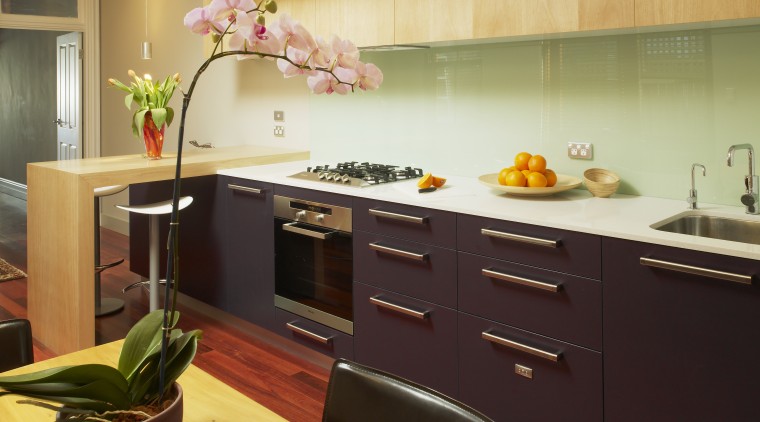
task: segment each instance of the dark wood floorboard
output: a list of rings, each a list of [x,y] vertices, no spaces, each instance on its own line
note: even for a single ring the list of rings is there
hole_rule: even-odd
[[[290,421],[320,421],[326,391],[330,360],[309,350],[221,312],[188,301],[180,306],[181,315],[180,326],[185,329],[202,328],[204,334],[194,364]],[[104,297],[118,297],[125,300],[125,309],[117,314],[96,319],[96,342],[100,344],[123,338],[134,323],[148,311],[147,294],[141,289],[133,289],[126,293],[120,292],[123,287],[140,280],[140,276],[129,271],[128,237],[107,229],[101,229],[101,262],[110,262],[125,257],[124,264],[108,270],[102,274],[102,293]],[[0,257],[26,272],[26,201],[0,193]],[[0,282],[0,319],[26,317],[26,279]],[[35,360],[43,360],[56,355],[35,340]]]

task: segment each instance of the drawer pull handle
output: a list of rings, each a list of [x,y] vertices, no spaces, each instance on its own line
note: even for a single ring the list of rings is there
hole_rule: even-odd
[[[376,209],[369,209],[369,214],[374,216],[414,223],[419,224],[427,224],[428,220],[428,217],[418,217],[384,211]]]
[[[334,336],[326,337],[315,333],[305,329],[296,325],[295,326],[295,321],[293,322],[286,323],[286,327],[290,330],[294,332],[302,335],[310,339],[314,340],[323,344],[329,344],[332,340]]]
[[[641,265],[669,270],[677,272],[692,274],[721,280],[734,282],[742,284],[752,284],[752,276],[715,270],[707,268],[700,267],[643,257],[640,258]]]
[[[247,192],[256,194],[260,194],[264,191],[261,189],[246,187],[238,185],[232,184],[228,184],[228,188],[237,191]]]
[[[307,236],[318,239],[322,240],[326,240],[331,238],[336,232],[327,232],[325,233],[311,230],[296,226],[299,222],[294,222],[290,223],[286,223],[282,225],[282,230],[286,231]]]
[[[424,253],[420,254],[406,251],[399,249],[389,247],[376,243],[369,243],[369,248],[378,252],[385,253],[393,255],[411,259],[417,261],[426,261],[428,258],[428,253]]]
[[[490,229],[481,228],[481,234],[486,236],[526,243],[547,247],[555,248],[560,247],[561,241],[557,240],[550,240],[504,232]]]
[[[481,335],[482,338],[490,342],[504,346],[546,359],[557,363],[563,354],[560,352],[554,353],[520,343],[495,335],[488,331],[484,331]]]
[[[509,282],[525,286],[539,289],[552,292],[558,292],[561,288],[562,284],[553,284],[525,278],[518,276],[495,271],[493,270],[484,268],[482,271],[483,276]]]
[[[370,303],[380,307],[399,312],[400,313],[420,319],[425,319],[429,317],[430,310],[420,311],[415,310],[407,307],[395,304],[387,301],[388,300],[381,299],[382,295],[378,295],[369,298]]]

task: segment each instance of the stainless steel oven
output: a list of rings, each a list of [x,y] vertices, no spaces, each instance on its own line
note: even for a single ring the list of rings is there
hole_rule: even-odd
[[[275,234],[275,306],[290,312],[349,334],[353,334],[352,286],[353,275],[351,209],[332,205],[274,195]]]

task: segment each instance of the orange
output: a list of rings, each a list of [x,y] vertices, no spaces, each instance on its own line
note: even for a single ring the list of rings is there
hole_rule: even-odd
[[[546,169],[547,164],[546,160],[543,156],[539,155],[533,155],[528,162],[528,166],[531,172],[535,172],[544,173]]]
[[[501,185],[506,185],[506,176],[512,171],[516,169],[513,167],[503,168],[499,173],[498,178],[498,183]]]
[[[432,185],[437,188],[441,187],[446,183],[446,179],[445,178],[433,176]]]
[[[423,189],[427,188],[431,186],[433,182],[433,177],[431,173],[426,173],[418,180],[417,185],[419,188]]]
[[[526,178],[526,180],[529,176],[531,172],[530,170],[522,170],[521,172],[523,173]]]
[[[547,187],[547,180],[545,176],[541,173],[537,172],[531,172],[527,179],[527,187]]]
[[[514,160],[515,166],[517,170],[527,170],[529,169],[528,164],[529,160],[531,159],[532,155],[526,152],[521,152],[516,155]]]
[[[545,176],[547,180],[547,187],[552,187],[556,184],[557,180],[557,176],[555,172],[551,169],[547,169],[545,172]]]
[[[526,178],[524,174],[520,171],[514,170],[507,175],[505,181],[507,186],[520,187],[526,187]]]

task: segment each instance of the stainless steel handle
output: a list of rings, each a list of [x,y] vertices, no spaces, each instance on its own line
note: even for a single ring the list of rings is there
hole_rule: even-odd
[[[264,192],[262,189],[253,188],[232,184],[228,184],[228,188],[233,190],[247,192],[251,193],[260,194]]]
[[[420,319],[424,319],[428,318],[430,311],[428,310],[423,311],[419,311],[389,302],[385,300],[381,299],[382,295],[377,295],[369,298],[369,302],[377,306],[396,311],[405,315],[411,316]]]
[[[391,219],[398,220],[420,224],[427,224],[428,220],[428,217],[420,217],[412,216],[384,211],[376,209],[369,209],[369,214],[374,216]]]
[[[426,253],[419,254],[385,246],[381,245],[377,243],[369,243],[368,245],[370,249],[380,252],[402,257],[407,258],[418,261],[424,261],[428,259],[428,254]]]
[[[644,257],[640,257],[640,264],[646,266],[660,268],[677,272],[692,274],[721,280],[734,282],[747,285],[752,284],[752,276],[715,270],[707,268],[699,267]]]
[[[495,271],[491,269],[484,268],[482,271],[482,275],[488,277],[521,285],[557,293],[561,288],[561,283],[557,284],[553,284],[530,279],[518,276]]]
[[[489,331],[484,331],[481,335],[482,338],[490,342],[511,348],[517,350],[555,362],[558,362],[562,355],[561,352],[554,353],[533,347],[495,335]]]
[[[288,322],[290,323],[286,323],[286,327],[292,331],[319,342],[323,344],[329,344],[332,340],[334,336],[326,337],[307,330],[296,325],[292,322]]]
[[[481,230],[481,234],[486,236],[510,240],[542,246],[547,247],[556,248],[561,245],[561,240],[551,240],[527,236],[483,228]]]
[[[325,240],[331,238],[335,232],[330,232],[324,233],[316,231],[306,229],[295,226],[300,222],[294,222],[288,223],[282,225],[283,230],[290,232],[307,236],[322,240]]]

